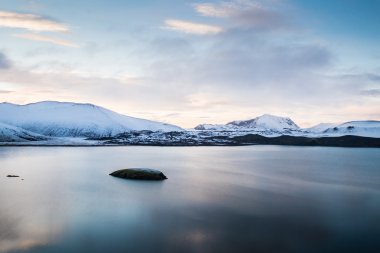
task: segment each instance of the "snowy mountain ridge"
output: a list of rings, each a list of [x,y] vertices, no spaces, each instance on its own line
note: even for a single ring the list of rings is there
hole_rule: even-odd
[[[142,119],[132,117],[119,114],[107,109],[91,104],[85,104],[65,102],[46,101],[22,105],[3,103],[0,104],[0,122],[12,126],[24,129],[28,131],[47,136],[60,137],[95,137],[110,136],[129,131],[139,131],[143,130],[160,131],[180,131],[183,129],[173,125]]]
[[[321,133],[331,136],[336,136],[349,135],[362,136],[369,137],[380,138],[380,121],[377,121],[370,120],[366,121],[354,121],[346,122],[341,124],[333,125],[325,130]]]
[[[282,117],[266,114],[263,115],[250,120],[238,121],[234,121],[227,123],[228,126],[242,128],[254,128],[264,130],[270,130],[281,131],[286,129],[295,130],[299,129],[299,126],[294,123],[291,119],[286,117]]]
[[[9,142],[28,141],[32,141],[45,140],[47,139],[43,136],[26,130],[18,127],[12,126],[6,124],[0,123],[0,142]]]
[[[284,136],[313,138],[352,136],[380,138],[380,121],[352,121],[339,124],[329,123],[322,123],[310,128],[301,128],[289,118],[265,114],[249,120],[242,120],[232,121],[226,124],[202,124],[192,129],[186,130],[174,125],[126,116],[92,104],[85,104],[65,102],[47,101],[23,105],[7,103],[0,103],[0,145],[7,145],[11,143],[23,143],[27,145],[32,142],[36,145],[102,145],[106,143],[129,143],[133,144],[146,143],[159,143],[163,145],[169,145],[173,143],[189,144],[196,143],[206,143],[216,145],[227,143],[236,138],[253,135],[262,136],[268,138]]]
[[[346,135],[380,138],[380,121],[352,121],[339,124],[337,123],[322,123],[309,128],[301,128],[293,121],[289,118],[265,114],[250,120],[245,120],[233,121],[226,124],[200,124],[193,129],[200,131],[229,131],[234,132],[235,136],[239,132],[242,134],[251,133],[269,137],[285,135],[295,136],[316,137],[341,136]]]
[[[253,119],[247,120],[239,120],[230,122],[224,125],[220,124],[200,124],[193,129],[198,130],[213,130],[224,131],[243,130],[250,131],[248,130],[269,131],[281,132],[285,130],[297,130],[301,128],[289,118],[285,117],[281,117],[268,114],[265,114],[260,116]]]
[[[309,128],[305,128],[304,130],[315,133],[321,133],[328,129],[328,128],[332,128],[340,124],[332,123],[321,123],[319,124],[318,124],[314,126]]]

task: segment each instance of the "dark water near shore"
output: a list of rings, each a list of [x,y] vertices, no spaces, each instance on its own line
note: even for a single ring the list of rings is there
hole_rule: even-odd
[[[256,146],[240,147],[89,147],[0,147],[0,252],[219,252],[380,252],[380,149],[324,148],[316,147]],[[107,175],[112,171],[128,167],[148,167],[162,170],[170,178],[162,182],[144,182],[118,179]],[[6,178],[6,174],[18,174],[21,178]]]

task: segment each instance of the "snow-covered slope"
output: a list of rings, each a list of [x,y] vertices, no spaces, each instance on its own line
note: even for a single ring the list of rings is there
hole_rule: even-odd
[[[332,136],[352,135],[370,137],[380,138],[380,121],[351,121],[349,122],[348,122],[331,127],[324,130],[323,133]]]
[[[176,126],[122,115],[98,106],[90,104],[85,104],[62,102],[45,101],[41,102],[23,105],[19,105],[7,103],[0,103],[0,122],[27,130],[36,133],[48,136],[69,137],[89,137],[110,136],[128,131],[152,130],[150,131],[179,131],[183,129]]]
[[[202,130],[219,131],[227,131],[231,130],[228,126],[220,124],[202,124],[198,125],[193,129],[198,130]]]
[[[0,124],[0,142],[11,142],[32,141],[43,140],[47,139],[45,137],[35,133],[16,127],[1,123]]]
[[[228,131],[233,132],[237,135],[240,135],[249,133],[261,135],[271,137],[278,136],[286,134],[289,135],[302,135],[303,131],[289,118],[276,116],[267,114],[262,115],[253,119],[247,120],[232,121],[224,125],[216,124],[203,124],[199,125],[194,128],[195,130],[208,131]]]
[[[218,132],[225,131],[229,131],[234,132],[234,135],[241,135],[249,133],[270,137],[285,135],[298,136],[313,137],[353,135],[358,136],[380,138],[380,121],[352,121],[340,124],[338,123],[322,123],[310,128],[299,128],[299,126],[289,118],[265,114],[251,120],[239,121],[233,121],[225,125],[202,124],[195,127],[195,130],[212,131]]]
[[[282,117],[266,114],[263,115],[250,120],[240,121],[232,121],[226,125],[234,128],[238,128],[253,129],[251,128],[262,130],[269,130],[282,131],[287,129],[290,130],[296,130],[300,128],[289,118],[283,117]]]
[[[328,129],[328,128],[332,128],[338,125],[339,124],[333,123],[321,123],[319,124],[318,124],[314,126],[309,128],[305,128],[304,130],[305,130],[312,133],[321,133]]]
[[[282,117],[266,114],[249,120],[244,120],[234,121],[230,122],[225,125],[213,124],[202,124],[195,127],[195,130],[202,130],[225,131],[255,131],[271,135],[271,133],[276,134],[286,132],[297,131],[300,129],[290,118]]]

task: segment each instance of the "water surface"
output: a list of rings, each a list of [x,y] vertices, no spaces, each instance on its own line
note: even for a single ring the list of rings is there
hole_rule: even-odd
[[[380,252],[380,149],[323,148],[318,147],[246,146],[242,147],[6,147],[0,148],[0,252],[229,252]],[[107,175],[112,171],[128,167],[147,167],[161,170],[170,178],[162,182],[133,181],[115,178]],[[18,174],[21,178],[6,178],[6,174]]]

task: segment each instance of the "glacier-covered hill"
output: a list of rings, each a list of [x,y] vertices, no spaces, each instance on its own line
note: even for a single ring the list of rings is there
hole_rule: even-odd
[[[174,125],[126,116],[92,104],[87,104],[63,102],[46,101],[42,102],[34,103],[24,105],[20,105],[8,103],[0,103],[0,122],[11,126],[20,128],[41,135],[56,137],[97,137],[110,136],[129,131],[140,131],[144,130],[157,131],[181,131],[182,129]]]

